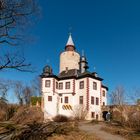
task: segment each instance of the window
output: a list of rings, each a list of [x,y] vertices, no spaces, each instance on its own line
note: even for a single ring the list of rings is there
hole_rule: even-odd
[[[63,89],[63,83],[61,83],[63,82],[59,83],[59,89]]]
[[[95,97],[91,96],[91,104],[94,105],[94,98]]]
[[[66,70],[67,73],[68,71],[68,67],[67,66],[65,70]]]
[[[50,87],[50,80],[46,80],[45,83],[45,87]]]
[[[97,83],[95,82],[93,82],[93,89],[96,90],[97,90]]]
[[[63,100],[61,97],[61,102],[62,104]]]
[[[65,97],[65,103],[68,103],[68,97]]]
[[[79,99],[79,104],[83,104],[83,96],[80,96]]]
[[[65,89],[70,89],[70,82],[66,82],[65,87]]]
[[[105,91],[103,89],[103,95],[105,98]]]
[[[79,86],[80,89],[83,89],[84,87],[84,81],[80,81]]]
[[[48,96],[48,101],[52,101],[52,96]]]
[[[58,82],[56,82],[56,89],[58,89]]]
[[[96,105],[99,105],[99,98],[96,97]]]
[[[105,106],[105,102],[103,102],[103,106]]]
[[[91,112],[91,118],[95,118],[95,112]]]

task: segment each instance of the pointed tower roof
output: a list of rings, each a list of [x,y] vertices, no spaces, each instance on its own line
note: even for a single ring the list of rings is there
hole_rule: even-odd
[[[75,46],[73,41],[71,33],[70,32],[69,36],[65,49],[67,51],[74,51],[75,50]]]
[[[66,46],[70,45],[73,46],[74,46],[73,40],[70,32],[69,36]]]

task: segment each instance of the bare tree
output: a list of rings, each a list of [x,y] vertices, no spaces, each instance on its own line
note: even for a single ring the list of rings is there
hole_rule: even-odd
[[[37,96],[41,96],[40,87],[41,86],[40,77],[38,76],[36,77],[31,81],[32,85],[32,90],[33,94]]]
[[[26,72],[31,72],[33,71],[31,67],[30,68],[31,64],[29,63],[27,63],[24,56],[19,55],[19,53],[13,53],[15,54],[8,53],[0,57],[0,70],[7,69],[15,69],[19,71]]]
[[[0,119],[6,118],[5,117],[6,113],[5,112],[7,111],[8,107],[8,102],[6,98],[7,96],[8,91],[10,88],[10,84],[11,82],[7,80],[1,79],[0,80],[0,111],[1,109],[0,115]]]
[[[23,91],[25,104],[28,105],[30,105],[31,97],[32,95],[32,91],[30,87],[29,86],[25,86]]]
[[[5,43],[11,45],[17,45],[17,42],[20,38],[20,36],[15,33],[17,32],[12,32],[19,28],[24,27],[28,20],[28,17],[35,12],[36,8],[35,4],[35,0],[0,0],[0,44]]]
[[[2,79],[0,81],[0,94],[2,98],[2,99],[6,99],[6,97],[7,93],[10,88],[10,85],[11,81]]]
[[[87,116],[88,112],[85,106],[81,105],[76,105],[78,106],[74,106],[73,110],[72,114],[73,113],[75,119],[80,120],[85,120],[86,116]]]
[[[128,100],[130,104],[138,104],[138,102],[140,99],[140,88],[133,88],[129,93],[127,99],[128,97]]]
[[[14,83],[14,91],[16,96],[18,100],[20,105],[23,105],[24,101],[24,92],[23,94],[24,87],[23,83],[21,81],[17,81],[15,82]]]
[[[24,27],[28,22],[28,18],[31,18],[31,16],[36,10],[36,4],[35,0],[0,0],[0,47],[1,47],[5,45],[15,46],[19,44],[19,40],[20,42],[22,38],[23,40],[22,36],[17,33],[18,30]],[[20,56],[16,54],[7,53],[0,57],[0,70],[8,68],[10,68],[22,71],[31,71],[31,69],[28,69],[31,64],[27,63],[25,60],[24,56]]]
[[[124,86],[118,86],[118,88],[117,86],[113,92],[112,92],[110,96],[111,96],[111,104],[116,105],[123,105],[125,102],[125,91],[123,87]]]

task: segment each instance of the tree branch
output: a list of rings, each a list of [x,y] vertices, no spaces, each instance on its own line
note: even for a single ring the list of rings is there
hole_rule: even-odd
[[[8,54],[2,57],[4,59],[0,59],[0,70],[7,69],[13,69],[24,72],[34,72],[33,68],[31,68],[31,64],[30,63],[26,63],[25,60],[25,59],[22,55],[22,57],[16,53],[17,54]]]

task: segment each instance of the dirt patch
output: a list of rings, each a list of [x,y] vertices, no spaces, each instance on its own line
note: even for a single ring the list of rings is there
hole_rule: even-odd
[[[66,135],[59,135],[53,136],[48,138],[48,140],[102,140],[98,138],[94,135],[91,135],[84,132],[78,131],[73,131],[68,134]]]
[[[140,133],[132,129],[126,127],[122,127],[122,126],[115,123],[113,123],[109,124],[111,123],[107,124],[101,128],[103,131],[110,132],[111,134],[118,135],[122,136],[129,140],[140,140]]]
[[[101,129],[104,125],[104,123],[94,124],[92,124],[88,122],[80,122],[79,125],[79,129],[84,131],[88,133],[89,134],[94,134],[100,138],[102,140],[126,140],[124,138],[117,135],[113,135],[102,130]]]

